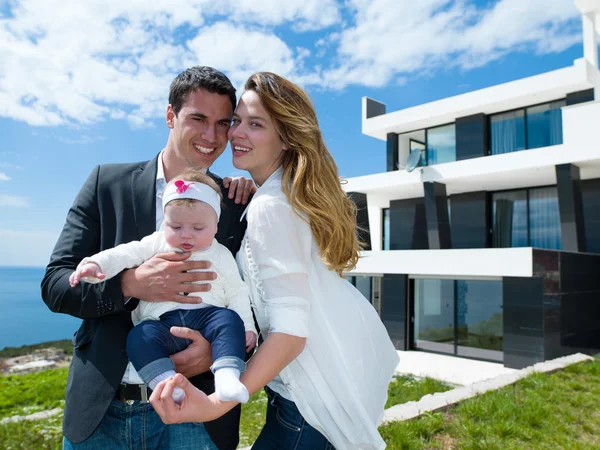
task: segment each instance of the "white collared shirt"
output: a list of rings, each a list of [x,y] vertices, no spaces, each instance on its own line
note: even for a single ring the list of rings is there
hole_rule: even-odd
[[[237,260],[244,278],[250,287],[251,299],[258,324],[265,340],[269,333],[278,332],[306,338],[305,349],[269,385],[273,390],[294,401],[305,420],[323,434],[337,450],[362,449],[378,450],[386,447],[376,428],[383,416],[388,387],[399,359],[385,327],[373,307],[359,291],[323,263],[309,224],[294,212],[282,188],[282,171],[279,167],[257,191],[247,209],[248,226]]]

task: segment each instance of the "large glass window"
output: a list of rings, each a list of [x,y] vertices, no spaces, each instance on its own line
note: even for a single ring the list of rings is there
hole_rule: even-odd
[[[560,218],[556,187],[547,187],[549,188],[531,189],[529,193],[529,217],[530,241],[529,245],[533,247],[547,249],[555,249],[560,250],[562,247],[560,228]]]
[[[564,99],[523,109],[497,114],[490,116],[491,154],[499,154],[554,145],[563,144],[562,127],[562,113],[560,107],[567,105]]]
[[[354,285],[363,295],[369,302],[372,302],[372,278],[365,276],[356,276],[354,279]]]
[[[454,319],[454,280],[426,279],[417,279],[414,284],[414,301],[415,309],[414,324],[415,348],[420,349],[448,353],[454,353],[454,342],[455,338]]]
[[[497,361],[503,361],[503,331],[502,280],[462,280],[414,279],[414,342],[417,349]]]
[[[492,154],[499,154],[512,152],[525,149],[525,117],[523,109],[494,115],[490,117],[491,137],[491,150]]]
[[[560,250],[562,247],[560,231],[560,221],[556,188],[551,186],[546,188],[536,188],[494,193],[493,197],[492,220],[493,227],[492,238],[493,247],[503,248],[508,247],[534,247],[538,248]]]
[[[455,161],[456,159],[456,139],[455,124],[451,124],[434,128],[428,129],[426,133],[427,157],[427,164],[431,165]]]
[[[566,105],[566,101],[562,100],[547,104],[531,107],[526,109],[527,133],[527,148],[531,149],[553,145],[563,144],[562,125],[562,112],[560,108]]]
[[[494,360],[502,360],[503,340],[502,281],[462,280],[456,280],[456,308],[457,330],[457,355]]]
[[[382,211],[382,250],[390,250],[390,209],[385,207]]]
[[[492,208],[493,220],[493,231],[492,235],[493,247],[501,248],[510,247],[524,247],[528,246],[527,194],[526,190],[502,192],[493,194],[493,204]]]

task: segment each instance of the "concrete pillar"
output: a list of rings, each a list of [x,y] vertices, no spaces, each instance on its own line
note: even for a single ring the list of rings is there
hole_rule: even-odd
[[[598,68],[598,51],[597,42],[596,19],[596,11],[592,11],[582,15],[583,29],[584,59],[586,59],[593,67]]]

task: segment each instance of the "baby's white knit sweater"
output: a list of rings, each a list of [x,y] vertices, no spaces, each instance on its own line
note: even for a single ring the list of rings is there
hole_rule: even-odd
[[[132,320],[135,325],[145,320],[159,320],[160,316],[169,311],[179,309],[197,309],[212,305],[231,309],[238,313],[244,322],[245,330],[256,332],[250,306],[249,289],[240,276],[235,260],[227,248],[214,240],[208,249],[192,253],[189,260],[198,261],[210,261],[211,265],[209,269],[197,271],[214,271],[217,275],[216,280],[210,281],[211,288],[208,292],[193,293],[189,296],[197,296],[202,298],[202,302],[195,304],[184,304],[176,302],[148,302],[141,300],[138,306],[132,313]],[[137,267],[158,253],[180,251],[169,246],[164,239],[164,232],[158,231],[140,241],[134,241],[103,251],[83,260],[79,266],[91,262],[98,264],[106,277],[103,281],[93,278],[82,278],[85,282],[98,283],[111,278],[127,268]]]

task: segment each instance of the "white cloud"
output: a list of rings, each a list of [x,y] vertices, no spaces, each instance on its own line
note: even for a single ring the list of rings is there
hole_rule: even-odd
[[[24,168],[21,166],[16,164],[4,162],[0,162],[0,168],[13,169],[17,170],[21,170]],[[0,154],[1,156],[1,152]]]
[[[5,194],[0,194],[0,207],[29,207],[28,199],[24,197]]]
[[[0,181],[8,181],[12,179],[9,176],[2,172],[0,172]]]
[[[341,20],[340,12],[335,0],[287,0],[283,2],[279,0],[239,0],[231,2],[219,2],[229,4],[227,19],[246,23],[250,22],[266,25],[275,25],[285,23],[289,24],[295,30],[302,31],[319,29],[333,25]]]
[[[219,22],[209,27],[203,28],[196,37],[186,44],[194,54],[196,60],[202,64],[217,67],[226,72],[236,87],[242,87],[248,76],[257,71],[271,71],[286,77],[292,76],[295,71],[296,60],[293,52],[284,41],[272,34],[266,33],[256,29],[249,29],[224,22]],[[228,39],[222,39],[225,35]]]
[[[4,62],[0,68],[0,115],[36,125],[56,125],[68,123],[89,123],[130,114],[129,122],[137,126],[146,124],[148,119],[163,115],[170,81],[184,67],[198,63],[197,54],[186,47],[179,37],[181,33],[198,32],[198,38],[207,38],[206,30],[216,28],[204,26],[205,20],[222,18],[255,26],[274,26],[292,22],[297,30],[318,29],[335,23],[340,17],[335,0],[290,0],[282,3],[277,0],[216,2],[209,0],[156,0],[152,2],[111,0],[81,2],[76,0],[23,0],[12,9],[12,17],[0,18],[0,60]],[[270,67],[285,70],[289,62],[265,54],[257,63],[271,62]],[[266,32],[272,50],[280,51],[274,34]],[[234,65],[238,55],[231,51],[225,56],[228,63],[221,67]],[[226,46],[229,35],[214,36]],[[238,31],[245,27],[230,25]]]
[[[338,64],[324,72],[325,85],[331,88],[339,89],[351,84],[371,86],[382,86],[406,74],[417,75],[422,71],[441,70],[457,65],[465,69],[483,65],[514,51],[534,51],[538,53],[549,53],[563,50],[580,41],[580,33],[572,20],[579,15],[571,1],[524,0],[499,0],[492,8],[478,9],[472,1],[462,0],[425,0],[413,1],[381,0],[350,0],[348,4],[355,18],[353,26],[343,30],[339,36],[339,46],[337,52]]]
[[[378,86],[406,81],[407,77],[433,73],[454,66],[466,69],[479,66],[512,52],[525,50],[543,53],[562,51],[580,40],[579,22],[571,20],[578,15],[571,0],[489,0],[487,7],[478,7],[473,0],[268,0],[235,0],[224,2],[209,0],[155,0],[151,2],[114,0],[21,0],[0,22],[0,117],[8,117],[34,125],[86,124],[106,120],[126,119],[133,127],[145,126],[164,114],[169,84],[181,69],[197,64],[212,65],[226,72],[239,87],[251,72],[270,69],[307,86],[340,90],[349,85]],[[299,44],[290,29],[308,39]]]
[[[50,255],[59,236],[59,232],[43,231],[25,231],[4,229],[0,229],[0,265],[23,266],[44,266],[48,263]]]

